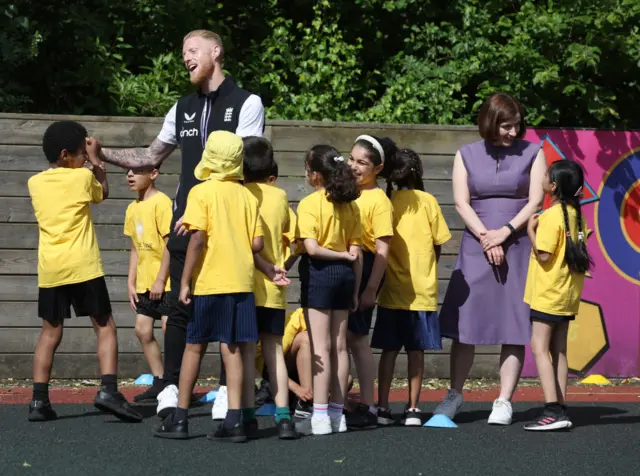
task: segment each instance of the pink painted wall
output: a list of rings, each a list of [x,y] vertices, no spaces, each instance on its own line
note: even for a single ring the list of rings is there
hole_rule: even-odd
[[[559,130],[530,129],[525,138],[530,141],[540,143],[547,135],[564,156],[581,164],[584,168],[586,181],[600,197],[600,202],[587,203],[582,207],[590,229],[595,230],[588,239],[588,249],[596,264],[591,272],[592,278],[586,279],[582,298],[601,305],[609,339],[610,347],[589,373],[599,373],[610,377],[621,376],[637,376],[639,372],[640,324],[640,268],[636,269],[636,263],[640,262],[640,253],[638,249],[613,238],[625,236],[616,227],[630,231],[631,236],[626,235],[627,241],[640,242],[637,225],[640,221],[637,207],[622,220],[629,225],[626,227],[614,220],[604,227],[602,218],[596,222],[595,215],[598,207],[609,206],[616,201],[624,202],[625,192],[635,188],[635,197],[640,190],[640,132],[580,130]],[[528,348],[524,376],[536,376],[535,362]],[[626,268],[626,272],[615,265],[616,261]],[[609,181],[603,183],[609,172]],[[622,179],[613,180],[614,175]],[[627,212],[633,208],[627,205]],[[603,203],[607,196],[607,204]]]

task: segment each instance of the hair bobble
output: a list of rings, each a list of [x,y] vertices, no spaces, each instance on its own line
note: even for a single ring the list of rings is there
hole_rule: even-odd
[[[345,160],[343,156],[336,156],[338,157],[334,157],[334,161],[337,162],[344,162]]]
[[[576,197],[580,197],[582,192],[583,188],[581,185],[576,192],[574,196]]]
[[[579,242],[583,242],[584,240],[584,232],[580,231],[579,233],[578,231],[578,238]]]

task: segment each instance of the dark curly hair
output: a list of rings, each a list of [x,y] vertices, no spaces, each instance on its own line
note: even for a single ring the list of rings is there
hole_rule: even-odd
[[[387,194],[390,198],[394,184],[397,189],[415,189],[424,191],[424,185],[422,181],[423,169],[420,157],[414,150],[406,149],[399,149],[385,167],[388,169],[387,186]]]
[[[384,178],[388,178],[390,171],[389,163],[392,163],[394,157],[398,149],[396,143],[391,139],[387,137],[383,138],[379,138],[375,136],[371,136],[381,145],[385,156],[384,166],[379,175]],[[367,156],[372,163],[375,168],[381,164],[382,164],[382,157],[378,151],[369,141],[362,139],[355,141],[354,146],[359,146],[363,148],[367,151]]]
[[[62,151],[66,150],[70,153],[78,153],[83,145],[88,134],[84,126],[74,121],[65,120],[52,123],[45,131],[42,144],[43,151],[49,163],[56,163],[58,160]]]
[[[308,151],[305,161],[306,167],[309,172],[314,172],[319,173],[323,180],[327,198],[330,202],[337,203],[348,203],[358,198],[360,195],[353,172],[339,152],[334,147],[327,145],[316,145]]]

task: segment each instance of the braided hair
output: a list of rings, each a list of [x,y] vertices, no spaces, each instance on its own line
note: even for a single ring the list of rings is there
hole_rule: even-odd
[[[424,185],[422,181],[423,168],[420,157],[414,150],[406,149],[399,149],[385,165],[385,171],[387,171],[387,194],[390,198],[393,190],[393,184],[398,189],[415,189],[424,191]]]
[[[581,166],[576,162],[569,160],[560,160],[552,164],[548,172],[550,182],[556,184],[555,196],[561,204],[564,220],[566,236],[566,247],[565,260],[570,270],[574,272],[585,273],[593,263],[586,246],[586,238],[583,231],[581,207],[580,202],[580,193],[584,183],[584,174]],[[577,217],[578,236],[576,242],[571,236],[571,230],[567,206],[574,207]]]

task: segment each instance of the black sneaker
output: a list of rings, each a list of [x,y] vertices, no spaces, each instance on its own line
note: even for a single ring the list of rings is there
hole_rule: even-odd
[[[244,422],[243,421],[244,431],[248,439],[256,439],[258,436],[258,430],[259,428],[257,418],[253,418]]]
[[[188,439],[189,435],[188,430],[188,419],[181,420],[177,422],[174,421],[174,415],[172,414],[166,418],[158,428],[154,430],[153,435],[160,438],[171,439]]]
[[[346,421],[348,429],[372,429],[378,427],[378,417],[369,411],[369,406],[359,403],[354,411],[345,412]]]
[[[572,423],[564,412],[558,413],[549,412],[545,410],[539,419],[524,426],[524,429],[528,431],[542,431],[565,430],[572,428]]]
[[[297,439],[298,436],[296,430],[294,422],[290,419],[282,419],[276,425],[278,432],[279,439],[288,440]]]
[[[143,403],[141,402],[150,403],[157,403],[157,397],[162,390],[163,390],[163,386],[154,384],[146,390],[140,394],[134,396],[133,401],[137,403]]]
[[[378,407],[377,416],[377,421],[378,425],[387,426],[396,424],[394,420],[390,410],[382,407]]]
[[[305,402],[298,399],[295,408],[294,412],[294,416],[298,418],[310,418],[313,412],[313,403],[309,402]]]
[[[262,379],[259,388],[256,392],[255,399],[255,403],[256,407],[260,407],[266,403],[274,403],[274,401],[270,386],[267,380]]]
[[[33,400],[29,405],[29,411],[28,420],[34,422],[39,422],[55,420],[57,419],[57,414],[53,409],[49,401]]]
[[[207,439],[221,441],[230,441],[234,443],[245,443],[248,439],[245,433],[244,424],[240,423],[235,425],[229,429],[225,428],[223,423],[221,423],[217,430],[213,433],[207,435]]]
[[[109,392],[103,387],[98,392],[94,402],[94,406],[103,412],[112,414],[123,421],[130,422],[141,422],[143,418],[142,415],[133,409],[126,400],[124,396],[119,392]]]
[[[408,405],[405,409],[402,420],[402,423],[406,426],[422,426],[422,415],[420,409],[416,408],[409,408]]]

